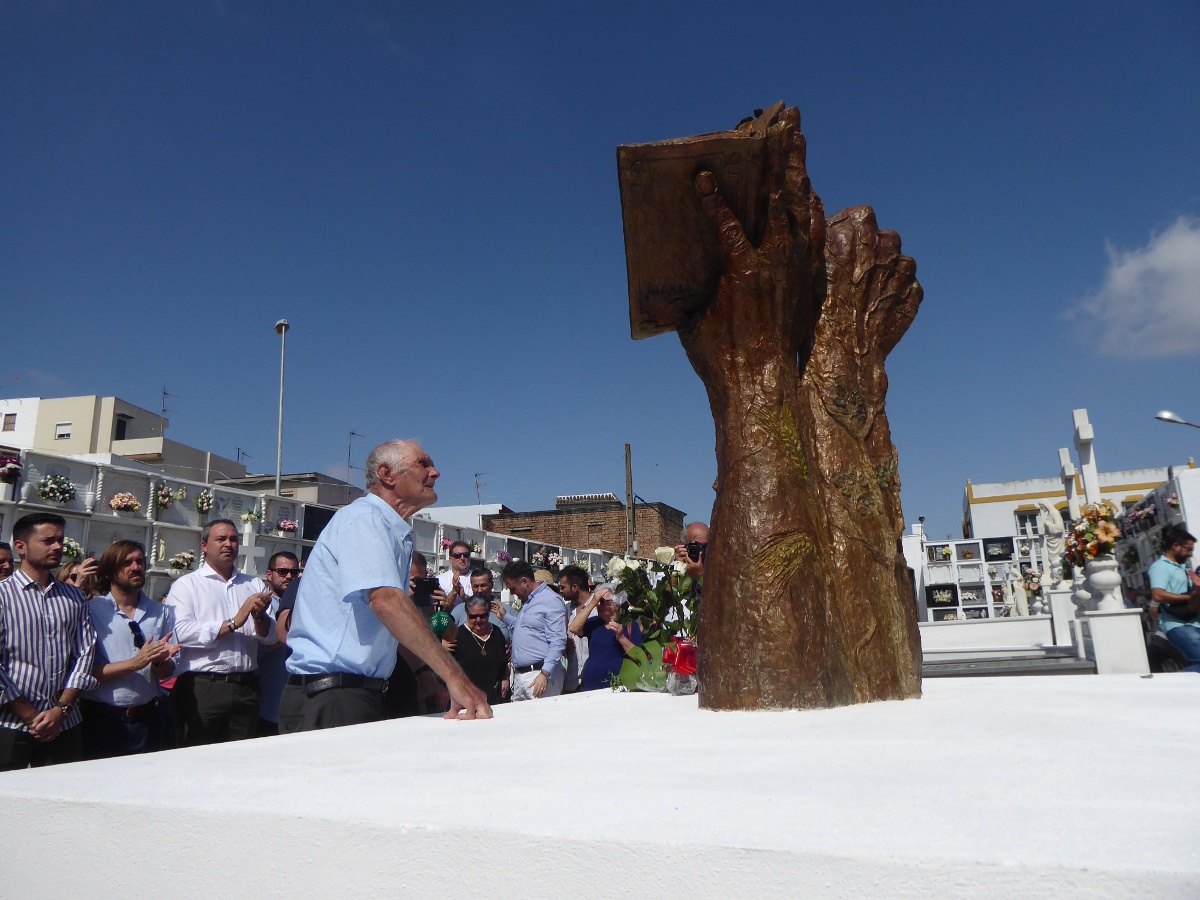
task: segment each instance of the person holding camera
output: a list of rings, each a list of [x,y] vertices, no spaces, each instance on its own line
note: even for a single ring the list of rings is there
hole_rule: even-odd
[[[706,524],[698,522],[688,523],[684,530],[683,542],[675,547],[675,559],[686,566],[686,575],[694,581],[703,577],[704,573],[704,562],[709,540],[709,529]]]

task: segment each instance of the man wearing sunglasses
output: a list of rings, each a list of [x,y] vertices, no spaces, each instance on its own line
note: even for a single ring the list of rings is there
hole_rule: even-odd
[[[172,676],[179,645],[171,643],[174,622],[171,609],[147,597],[142,590],[146,580],[146,558],[144,546],[134,541],[120,540],[111,545],[101,556],[97,572],[98,584],[109,592],[90,601],[87,609],[97,637],[93,674],[99,686],[82,697],[84,754],[89,760],[156,751],[170,746],[165,731],[168,723],[161,706],[166,694],[159,686],[160,680]]]
[[[285,665],[290,652],[285,642],[280,641],[275,644],[261,646],[259,652],[259,675],[260,703],[258,737],[278,735],[278,710],[281,696],[287,677]],[[286,589],[300,576],[299,559],[290,551],[280,551],[270,556],[264,580],[272,593],[268,612],[278,622],[280,615],[280,605]]]
[[[461,541],[455,541],[449,549],[450,570],[438,575],[440,587],[447,597],[443,609],[450,614],[467,598],[472,596],[473,591],[471,583],[471,550],[470,545]]]

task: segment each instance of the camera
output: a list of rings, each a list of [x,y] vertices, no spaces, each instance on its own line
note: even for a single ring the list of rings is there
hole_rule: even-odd
[[[706,552],[706,545],[700,542],[693,541],[686,544],[686,550],[689,558],[694,562],[698,562],[702,560]]]
[[[439,586],[439,580],[435,577],[420,577],[413,579],[414,587],[412,597],[414,604],[420,606],[427,606],[432,605],[432,599],[434,590]]]

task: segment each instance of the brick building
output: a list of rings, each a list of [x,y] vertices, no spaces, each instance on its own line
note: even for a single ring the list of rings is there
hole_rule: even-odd
[[[511,512],[483,516],[484,530],[528,540],[581,549],[597,549],[620,553],[626,551],[626,506],[613,493],[556,497],[556,509],[524,512]],[[657,546],[674,546],[680,542],[685,513],[662,502],[635,504],[635,526],[640,555],[649,556]]]

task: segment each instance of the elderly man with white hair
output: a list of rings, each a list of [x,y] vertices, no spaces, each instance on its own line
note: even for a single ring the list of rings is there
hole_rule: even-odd
[[[382,444],[371,450],[366,463],[367,494],[337,512],[321,534],[308,559],[296,600],[287,641],[293,652],[287,663],[289,675],[279,710],[280,732],[287,733],[383,720],[387,716],[382,694],[396,661],[399,643],[424,664],[414,674],[430,668],[446,685],[452,702],[446,718],[490,718],[492,713],[484,694],[471,682],[430,629],[426,619],[407,594],[413,546],[412,529],[406,520],[438,499],[433,487],[440,474],[427,453],[415,442],[398,440]]]

